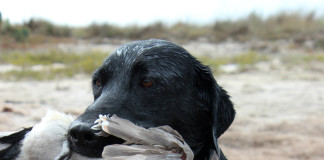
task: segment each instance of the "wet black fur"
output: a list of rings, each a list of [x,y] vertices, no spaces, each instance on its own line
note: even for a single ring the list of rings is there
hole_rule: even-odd
[[[159,40],[149,40],[145,41],[137,41],[123,45],[114,53],[106,59],[102,65],[94,72],[92,81],[93,89],[94,101],[78,119],[73,122],[70,128],[71,149],[86,156],[99,157],[104,146],[108,144],[121,143],[123,141],[115,137],[103,138],[96,137],[90,129],[99,114],[115,114],[121,117],[129,120],[141,126],[148,127],[152,127],[164,125],[168,125],[177,130],[184,138],[194,152],[196,160],[200,160],[209,159],[210,155],[218,148],[217,140],[228,128],[234,119],[235,111],[227,93],[224,89],[217,84],[209,67],[202,64],[181,47],[170,42]],[[146,88],[141,84],[144,78],[153,82],[152,87]],[[227,159],[221,152],[221,159]],[[97,82],[100,82],[100,86],[97,86]]]

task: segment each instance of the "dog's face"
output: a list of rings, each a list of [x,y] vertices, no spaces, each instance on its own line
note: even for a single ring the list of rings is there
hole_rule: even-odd
[[[217,139],[229,126],[233,121],[235,112],[227,94],[222,88],[218,86],[211,73],[208,67],[204,66],[193,57],[184,49],[170,42],[159,40],[149,40],[145,41],[137,41],[123,45],[104,61],[101,67],[98,68],[93,75],[92,83],[93,87],[94,102],[87,108],[85,112],[74,121],[70,127],[69,133],[70,145],[73,151],[77,152],[90,157],[100,157],[104,146],[112,144],[118,144],[124,141],[114,136],[104,137],[98,137],[93,134],[96,132],[90,129],[99,114],[115,114],[122,118],[128,119],[136,124],[147,128],[168,125],[180,133],[195,153],[195,159],[200,156],[202,157],[209,153],[210,149],[217,149]]]

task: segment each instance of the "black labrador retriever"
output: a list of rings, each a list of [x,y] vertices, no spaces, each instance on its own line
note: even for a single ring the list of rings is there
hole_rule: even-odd
[[[100,157],[105,145],[124,143],[123,140],[113,136],[105,137],[99,137],[95,135],[95,131],[91,130],[93,123],[98,117],[99,114],[115,114],[122,118],[128,119],[136,124],[146,128],[167,125],[178,131],[189,145],[193,152],[196,160],[207,160],[218,154],[221,159],[226,159],[222,152],[218,147],[217,140],[229,127],[233,121],[235,116],[235,111],[226,91],[219,86],[216,82],[209,67],[203,65],[183,48],[168,41],[152,39],[154,40],[136,41],[123,45],[105,60],[102,65],[94,72],[92,81],[94,101],[71,125],[69,131],[69,138],[70,146],[73,151],[89,157]]]
[[[105,145],[118,144],[125,142],[121,139],[113,136],[104,137],[95,135],[96,131],[91,129],[99,114],[107,115],[111,115],[115,114],[120,117],[131,121],[140,126],[147,128],[168,125],[179,132],[193,151],[195,160],[226,159],[222,152],[219,148],[216,140],[226,131],[233,121],[235,116],[235,111],[227,93],[216,82],[209,68],[203,65],[186,51],[185,49],[170,42],[161,40],[148,40],[144,41],[136,41],[123,45],[104,61],[103,65],[96,70],[92,80],[94,100],[93,104],[88,107],[85,112],[76,119],[71,125],[68,132],[69,145],[71,150],[87,157],[100,157]],[[26,135],[30,132],[32,128],[27,128],[5,137],[0,137],[0,144],[4,143],[13,144],[6,148],[0,151],[0,159],[10,160],[17,158],[21,152],[22,142]]]

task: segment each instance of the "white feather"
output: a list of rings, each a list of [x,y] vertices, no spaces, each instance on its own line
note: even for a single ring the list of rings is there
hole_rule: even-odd
[[[71,115],[67,115],[59,112],[51,110],[47,112],[46,116],[42,118],[41,122],[34,126],[32,130],[26,136],[22,143],[22,151],[18,158],[20,160],[49,160],[54,158],[61,153],[63,147],[63,143],[67,138],[68,129],[70,125],[74,119]],[[73,153],[71,159],[72,160],[85,160],[90,158]],[[91,159],[94,160],[102,160],[101,158],[99,159]]]

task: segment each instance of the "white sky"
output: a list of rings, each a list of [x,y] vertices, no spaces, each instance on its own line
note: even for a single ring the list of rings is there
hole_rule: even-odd
[[[88,25],[94,22],[99,23],[104,23],[104,22],[122,25],[133,24],[143,25],[157,21],[161,21],[171,23],[178,21],[203,24],[210,23],[215,20],[228,19],[234,19],[246,16],[253,11],[263,16],[271,15],[281,11],[296,11],[305,13],[310,11],[314,11],[320,15],[324,15],[324,0],[200,0],[198,1],[182,0],[99,0],[24,0],[0,0],[0,10],[3,19],[9,19],[11,23],[20,23],[27,21],[31,18],[42,18],[61,25],[83,26]]]

